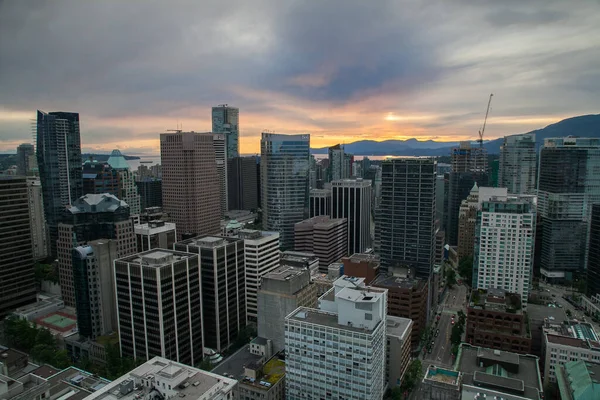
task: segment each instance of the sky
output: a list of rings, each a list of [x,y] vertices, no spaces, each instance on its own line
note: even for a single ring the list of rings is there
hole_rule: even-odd
[[[159,134],[180,125],[184,130],[211,131],[210,106],[226,103],[240,108],[240,152],[245,154],[260,152],[260,132],[310,133],[312,148],[363,140],[409,139],[448,141],[476,139],[482,124],[490,92],[494,95],[485,135],[487,139],[533,130],[568,117],[600,112],[600,2],[596,0],[371,0],[193,0],[102,0],[0,1],[0,152],[14,152],[18,144],[32,141],[35,110],[80,112],[82,150],[107,152],[116,147],[127,154],[159,154]]]

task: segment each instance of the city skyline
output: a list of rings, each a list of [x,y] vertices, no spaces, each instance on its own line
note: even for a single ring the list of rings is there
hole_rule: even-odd
[[[599,56],[596,50],[600,36],[597,5],[591,2],[530,1],[525,3],[479,2],[475,5],[457,0],[453,4],[435,1],[422,4],[387,2],[375,7],[363,2],[296,3],[292,5],[241,2],[232,4],[182,3],[182,7],[144,2],[144,13],[139,13],[140,3],[123,4],[109,1],[92,4],[66,1],[50,5],[13,2],[3,4],[0,36],[11,40],[0,41],[0,51],[10,63],[2,64],[0,78],[0,151],[11,151],[22,142],[30,142],[30,122],[36,109],[73,111],[81,113],[83,151],[108,151],[117,148],[126,153],[158,154],[158,134],[181,125],[184,130],[210,131],[211,121],[210,108],[224,102],[240,109],[240,154],[258,153],[261,131],[312,134],[315,148],[368,138],[377,140],[410,138],[448,140],[475,139],[484,117],[487,95],[495,93],[486,133],[488,139],[530,131],[571,116],[596,112]],[[44,46],[44,41],[62,46]]]

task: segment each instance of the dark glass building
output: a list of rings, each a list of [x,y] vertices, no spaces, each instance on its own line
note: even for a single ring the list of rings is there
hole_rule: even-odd
[[[50,253],[53,258],[57,256],[56,244],[58,237],[58,225],[61,221],[65,207],[83,195],[82,166],[79,118],[79,113],[61,112],[53,112],[47,113],[37,110],[37,159],[42,187],[45,216],[49,231],[50,247]]]
[[[593,205],[591,214],[588,251],[587,280],[587,296],[591,298],[600,295],[600,203]]]
[[[95,194],[108,193],[113,195],[119,197],[120,186],[119,185],[119,175],[117,171],[110,166],[110,164],[89,159],[84,162],[82,170],[83,184],[83,190],[85,194]]]
[[[394,266],[414,268],[418,277],[428,279],[431,273],[434,261],[435,251],[435,225],[436,161],[431,158],[397,158],[382,162],[382,175],[381,202],[378,213],[378,221],[376,225],[381,263],[381,269],[388,272]]]
[[[34,145],[27,143],[23,143],[17,147],[17,175],[23,176],[30,175],[33,166],[30,157],[34,156]]]
[[[142,211],[146,210],[149,207],[163,207],[162,196],[162,180],[157,178],[150,177],[146,177],[141,180],[136,181],[136,185],[140,196],[141,208]]]
[[[258,207],[258,186],[256,170],[257,161],[255,156],[249,157],[236,157],[228,159],[227,173],[228,197],[228,210],[256,210]]]
[[[331,182],[332,186],[332,190],[331,217],[336,219],[345,218],[348,224],[348,254],[362,253],[372,247],[371,226],[371,215],[372,189],[371,180],[356,179],[344,179]]]

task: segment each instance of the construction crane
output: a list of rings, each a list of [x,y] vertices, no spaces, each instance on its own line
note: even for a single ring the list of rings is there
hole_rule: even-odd
[[[491,93],[489,97],[487,108],[482,128],[479,132],[479,137],[478,141],[481,148],[483,147],[483,138],[487,120],[489,114],[491,102],[492,101],[493,93]]]

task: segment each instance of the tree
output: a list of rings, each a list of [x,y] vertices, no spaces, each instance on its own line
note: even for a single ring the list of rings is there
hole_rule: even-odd
[[[421,379],[423,374],[421,361],[418,359],[414,359],[409,366],[406,372],[400,388],[402,393],[403,392],[412,390],[417,382]]]
[[[451,288],[457,283],[456,276],[456,272],[454,269],[450,268],[448,268],[446,272],[446,281],[447,285]]]
[[[209,359],[208,358],[204,358],[200,364],[199,363],[198,368],[207,371],[211,371],[213,367],[213,366]]]
[[[456,324],[452,327],[451,336],[451,343],[454,344],[459,344],[461,341],[462,335],[462,331],[459,325],[457,324]]]
[[[458,268],[458,272],[461,276],[462,277],[464,282],[468,285],[470,285],[472,281],[473,271],[473,258],[474,257],[470,256],[462,259],[459,263]]]
[[[72,365],[71,360],[66,350],[59,350],[54,354],[54,358],[51,364],[55,367],[60,369],[64,369]]]

